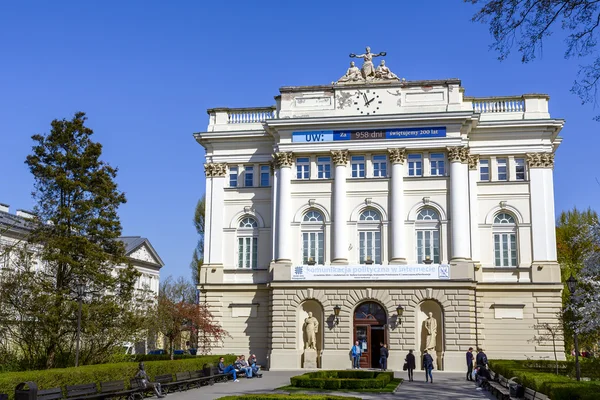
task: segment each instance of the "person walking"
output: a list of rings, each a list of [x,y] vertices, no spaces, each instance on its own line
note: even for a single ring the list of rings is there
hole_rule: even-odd
[[[470,381],[473,381],[472,373],[473,371],[473,357],[474,359],[473,352],[473,348],[471,346],[466,353],[467,372],[466,379]]]
[[[405,360],[405,365],[404,363],[405,368],[408,372],[408,375],[409,381],[413,381],[414,376],[413,374],[416,367],[416,360],[412,350],[409,350],[409,353],[406,355]]]
[[[386,344],[385,344],[381,342],[380,345],[381,345],[380,352],[380,368],[383,372],[387,370],[387,361],[389,354]]]
[[[427,350],[424,350],[423,362],[423,366],[425,370],[426,378],[426,382],[430,381],[432,384],[433,382],[432,372],[433,368],[433,359],[431,355],[430,354],[429,355]]]
[[[353,369],[360,369],[360,359],[362,355],[362,348],[360,345],[359,341],[357,340],[351,350],[353,362]]]

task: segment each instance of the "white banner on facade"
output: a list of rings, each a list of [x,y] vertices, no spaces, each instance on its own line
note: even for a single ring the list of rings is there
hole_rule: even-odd
[[[306,265],[294,267],[292,276],[292,280],[327,280],[331,281],[348,280],[445,280],[450,279],[450,266],[447,264],[415,264],[411,265],[318,265],[310,266]]]

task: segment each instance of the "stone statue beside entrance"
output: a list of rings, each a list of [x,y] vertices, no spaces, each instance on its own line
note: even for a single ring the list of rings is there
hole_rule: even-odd
[[[304,321],[304,332],[306,336],[305,348],[303,356],[303,368],[317,368],[317,343],[316,336],[318,332],[319,323],[317,319],[313,315],[313,313],[309,311],[308,316]]]
[[[373,63],[373,58],[387,55],[386,52],[381,52],[376,54],[372,53],[370,47],[367,46],[364,54],[350,54],[351,58],[363,58],[363,64],[360,70],[351,62],[350,66],[345,75],[340,78],[335,84],[353,84],[387,82],[400,80],[385,64],[384,60],[376,69]]]
[[[433,312],[428,313],[429,317],[425,322],[425,327],[427,331],[427,337],[425,349],[429,351],[435,351],[437,344],[437,322],[435,318],[433,318]]]

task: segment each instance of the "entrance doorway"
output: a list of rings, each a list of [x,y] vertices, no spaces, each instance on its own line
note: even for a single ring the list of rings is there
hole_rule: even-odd
[[[385,328],[387,321],[387,314],[383,307],[377,303],[373,302],[366,302],[359,305],[356,309],[354,315],[354,341],[358,340],[363,352],[360,362],[360,368],[379,368],[379,360],[380,342],[387,343],[387,332]]]

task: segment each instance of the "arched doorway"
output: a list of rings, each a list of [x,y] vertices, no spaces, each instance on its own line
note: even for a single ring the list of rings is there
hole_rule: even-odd
[[[354,341],[358,340],[363,350],[363,354],[360,361],[361,368],[379,368],[379,351],[381,342],[387,343],[387,332],[385,328],[387,321],[387,314],[384,308],[379,304],[375,302],[366,302],[361,304],[355,309],[354,316]]]

